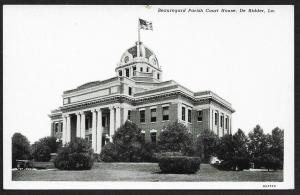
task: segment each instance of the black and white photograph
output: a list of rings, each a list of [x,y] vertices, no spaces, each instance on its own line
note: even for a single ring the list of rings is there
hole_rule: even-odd
[[[294,11],[294,6],[290,5],[3,5],[3,189],[211,189],[294,189]]]

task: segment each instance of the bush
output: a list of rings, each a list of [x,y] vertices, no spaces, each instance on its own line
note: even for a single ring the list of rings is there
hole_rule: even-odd
[[[157,148],[155,143],[149,142],[150,143],[145,143],[142,145],[141,156],[141,161],[146,162],[158,162],[156,158],[155,157],[155,153],[157,152]]]
[[[249,169],[250,167],[250,162],[248,158],[236,157],[233,158],[228,160],[221,161],[221,163],[217,164],[212,165],[220,170],[231,171],[241,170],[239,171],[241,171],[245,169]]]
[[[278,158],[270,154],[263,154],[265,155],[261,155],[263,156],[259,158],[256,158],[254,162],[256,166],[261,168],[262,167],[266,168],[267,170],[268,168],[268,172],[271,168],[273,170],[277,170],[281,168],[282,166],[281,160]]]
[[[118,158],[116,149],[115,144],[114,144],[110,142],[106,144],[103,148],[100,154],[100,159],[105,162],[114,162],[118,161]]]
[[[30,144],[28,140],[25,136],[20,133],[15,133],[12,138],[12,167],[15,168],[16,166],[16,160],[26,160],[30,159]]]
[[[51,148],[46,145],[43,143],[39,142],[35,142],[31,147],[32,152],[32,156],[34,159],[34,160],[42,162],[48,162],[51,158]]]
[[[70,142],[70,143],[63,147],[58,150],[58,154],[54,162],[55,167],[62,170],[84,170],[91,169],[93,165],[94,160],[93,155],[93,151],[91,148],[89,143],[85,140],[81,138],[76,138],[75,140]]]
[[[215,155],[216,148],[219,141],[219,137],[211,130],[206,129],[200,133],[196,140],[196,155],[201,157],[202,161],[208,163],[211,157]]]
[[[194,152],[193,145],[193,138],[191,133],[189,133],[187,128],[184,124],[176,122],[167,125],[165,129],[160,133],[159,137],[158,146],[160,151],[163,152],[181,152],[185,155],[187,155],[192,156]]]
[[[115,133],[113,137],[113,141],[117,153],[117,157],[116,161],[123,162],[139,162],[142,160],[141,153],[143,141],[143,137],[141,132],[141,128],[140,130],[137,125],[129,121],[126,121]]]
[[[200,168],[200,158],[198,157],[178,156],[167,156],[159,158],[159,166],[163,174],[164,173],[174,173],[185,174],[189,174],[197,172]]]

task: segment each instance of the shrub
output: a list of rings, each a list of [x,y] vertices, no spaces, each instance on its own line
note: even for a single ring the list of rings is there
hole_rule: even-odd
[[[149,142],[147,143],[143,143],[141,153],[141,161],[146,162],[158,162],[156,158],[155,159],[155,154],[157,151],[157,147],[155,143]]]
[[[275,170],[280,169],[282,166],[280,159],[270,154],[265,154],[260,158],[256,160],[259,162],[257,162],[260,166],[265,168],[268,169],[269,172],[270,169]]]
[[[43,143],[39,142],[35,142],[31,147],[32,152],[32,156],[34,159],[34,160],[42,162],[46,162],[50,160],[51,158],[51,148],[46,145]]]
[[[13,137],[12,138],[12,166],[13,168],[16,167],[16,162],[17,158],[18,160],[23,159],[21,160],[26,160],[30,159],[30,144],[28,140],[25,136],[20,133],[14,133]]]
[[[184,173],[188,174],[197,172],[200,168],[200,158],[198,157],[177,156],[176,156],[166,156],[159,158],[159,166],[163,174],[164,173],[177,173],[184,174]]]
[[[139,162],[142,160],[141,153],[143,141],[143,137],[141,132],[141,128],[140,130],[137,125],[129,121],[126,121],[115,133],[113,137],[113,141],[117,153],[117,157],[116,161],[125,162]]]
[[[100,154],[100,159],[105,162],[114,162],[118,161],[118,158],[116,149],[115,144],[114,144],[110,142],[106,144],[103,148]]]
[[[160,133],[159,137],[158,146],[160,151],[163,152],[181,152],[185,155],[193,155],[194,152],[193,147],[193,140],[192,135],[184,124],[178,122],[174,122],[167,125],[165,129]]]
[[[85,140],[81,138],[76,138],[76,139],[58,150],[58,154],[54,162],[55,167],[62,170],[84,170],[91,169],[93,165],[94,160],[93,155],[93,151],[91,148],[89,143]]]

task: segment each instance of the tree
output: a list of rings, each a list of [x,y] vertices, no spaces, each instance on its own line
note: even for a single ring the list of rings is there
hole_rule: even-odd
[[[281,161],[283,161],[284,149],[284,130],[281,129],[277,127],[272,130],[272,144],[270,153]]]
[[[196,140],[196,146],[197,156],[200,156],[203,160],[201,161],[205,162],[209,162],[211,156],[214,156],[217,144],[218,144],[219,138],[213,131],[207,129],[203,131],[202,131]]]
[[[57,142],[57,139],[54,137],[49,137],[49,136],[40,139],[31,146],[32,155],[35,160],[37,161],[46,162],[50,160],[51,158],[51,153],[56,153],[59,147],[61,147],[61,142]]]
[[[222,169],[229,170],[237,170],[235,169],[241,170],[250,168],[250,163],[248,151],[248,144],[247,146],[248,139],[244,133],[241,129],[237,129],[239,130],[233,135],[225,135],[221,138],[216,150],[217,156],[222,161],[221,165]]]
[[[191,133],[189,133],[187,127],[183,124],[178,122],[174,122],[167,125],[165,129],[160,133],[159,137],[158,146],[160,150],[160,151],[167,152],[181,152],[185,155],[193,155],[194,151],[193,146],[193,138]]]
[[[258,125],[256,125],[256,126],[249,134],[249,152],[251,160],[254,162],[256,167],[259,168],[261,163],[260,162],[261,156],[267,153],[268,153],[268,138],[264,133],[262,128]]]
[[[141,129],[135,124],[129,121],[126,121],[115,133],[113,137],[113,142],[115,146],[117,153],[118,157],[118,161],[127,162],[132,162],[141,161],[141,153],[143,141],[143,137],[141,131]]]
[[[28,140],[25,136],[20,133],[14,133],[13,137],[12,138],[12,167],[16,167],[16,160],[19,159],[25,160],[30,158],[30,144]]]

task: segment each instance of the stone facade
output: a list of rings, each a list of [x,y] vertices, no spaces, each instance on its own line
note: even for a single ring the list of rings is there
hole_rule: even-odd
[[[227,133],[231,133],[232,119],[232,114],[234,111],[230,103],[220,97],[211,91],[193,92],[172,80],[166,81],[162,81],[162,72],[155,54],[143,44],[140,42],[134,46],[125,51],[121,58],[120,62],[115,70],[117,76],[106,80],[87,83],[74,89],[63,92],[63,105],[57,109],[52,111],[50,115],[51,121],[51,135],[61,139],[63,143],[69,142],[76,137],[81,137],[87,139],[96,153],[100,153],[103,146],[108,140],[111,140],[114,133],[127,119],[137,124],[145,135],[145,141],[156,141],[159,134],[168,123],[177,121],[185,124],[191,133],[196,137],[202,130],[207,129],[214,131],[217,135],[222,136]]]

